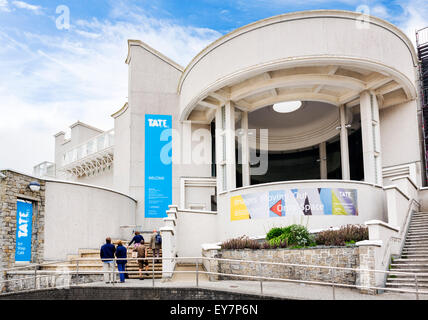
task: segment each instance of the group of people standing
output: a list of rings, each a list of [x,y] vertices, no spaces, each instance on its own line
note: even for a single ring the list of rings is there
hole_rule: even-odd
[[[111,237],[106,237],[106,243],[100,248],[100,257],[103,263],[104,279],[105,283],[111,283],[115,282],[114,272],[114,265],[115,257],[120,280],[121,283],[125,282],[126,274],[126,267],[128,256],[128,250],[133,243],[133,258],[138,258],[139,279],[143,281],[142,273],[144,268],[147,276],[148,269],[147,248],[144,244],[144,237],[136,230],[135,235],[129,243],[127,248],[123,245],[122,241],[118,241],[116,248],[111,242]],[[155,261],[159,260],[161,245],[161,238],[160,233],[154,230],[150,240],[149,246],[153,253],[153,257],[159,258]]]

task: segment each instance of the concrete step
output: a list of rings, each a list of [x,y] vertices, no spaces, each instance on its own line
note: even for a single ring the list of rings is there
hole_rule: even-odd
[[[416,229],[425,229],[427,227],[428,223],[411,223],[410,222],[408,230],[409,228],[409,230]]]
[[[416,239],[412,240],[406,240],[404,244],[405,246],[408,245],[424,245],[428,246],[428,241],[426,240],[419,240]]]
[[[151,274],[148,276],[144,275],[144,272],[142,278],[146,280],[152,280],[153,278]],[[139,275],[137,275],[129,274],[129,279],[139,279]],[[154,278],[156,279],[160,279],[162,278],[162,274],[155,274]]]
[[[415,281],[415,277],[407,276],[398,276],[398,275],[393,277],[389,276],[386,281],[400,283],[406,282],[409,283],[416,283]],[[419,284],[427,284],[428,286],[428,276],[425,277],[421,276],[417,276],[418,285]]]
[[[409,231],[411,229],[426,229],[427,227],[427,225],[423,223],[420,223],[410,222],[408,226]]]
[[[416,290],[416,284],[410,283],[396,283],[386,281],[386,287],[388,288],[401,289],[405,290],[406,289],[412,290]],[[418,283],[418,293],[422,294],[423,293],[428,293],[428,285],[421,284],[420,286]]]
[[[428,272],[427,268],[418,268],[412,267],[414,268],[404,268],[406,269],[400,268],[401,269],[393,268],[392,268],[388,271],[393,272],[395,271],[400,272],[419,273],[423,273],[424,275],[428,276]]]
[[[78,270],[75,264],[59,264],[57,265],[51,265],[45,266],[41,269],[43,270],[47,270],[51,271],[58,270],[62,270],[66,269],[72,271]],[[92,270],[95,271],[101,271],[103,270],[103,266],[100,262],[100,264],[79,264],[79,270],[83,270],[88,271]],[[127,270],[138,271],[138,265],[130,266],[127,265]],[[162,265],[155,265],[154,270],[157,271],[162,271]],[[153,266],[149,265],[149,271],[153,270]]]
[[[428,231],[409,231],[407,235],[407,237],[416,237],[414,236],[421,237],[428,237]]]
[[[404,252],[400,258],[405,259],[428,259],[428,255],[427,254],[413,253],[408,253],[406,252],[405,254]]]
[[[418,227],[422,227],[422,228],[427,226],[428,225],[428,221],[412,221],[411,223],[410,221],[409,228]]]
[[[425,230],[409,230],[407,233],[407,235],[413,235],[418,234],[416,235],[426,234],[428,233],[428,229],[423,229]]]
[[[414,246],[418,246],[422,248],[422,247],[427,246],[428,246],[428,244],[426,244],[415,242],[405,242],[404,246],[402,247],[405,248],[418,248]]]
[[[428,243],[428,239],[427,238],[413,237],[407,237],[405,241],[405,245],[407,243],[412,244],[416,244],[420,243],[421,244]]]
[[[407,235],[407,237],[427,237],[428,239],[428,231],[409,231]]]
[[[401,258],[406,259],[428,259],[428,254],[424,254],[410,253],[403,253]]]
[[[415,234],[408,234],[405,239],[406,240],[423,240],[421,241],[426,240],[424,241],[428,240],[428,236]]]
[[[93,260],[95,259],[100,260],[100,255],[98,254],[96,255],[84,255],[79,258],[82,259],[88,259],[88,261]],[[148,254],[147,257],[150,261],[153,257],[153,255],[152,254]],[[127,258],[129,259],[133,259],[132,254],[128,254]],[[162,255],[159,256],[162,257]],[[75,261],[75,259],[72,260]],[[155,258],[156,260],[156,257]]]
[[[395,263],[395,262],[390,265],[393,269],[400,268],[406,269],[409,268],[419,268],[423,269],[427,268],[428,270],[428,264],[424,262],[420,263],[419,262],[401,263]]]
[[[75,264],[69,264],[67,265],[53,265],[45,266],[41,269],[44,270],[52,271],[57,270],[68,270],[73,271],[77,269]],[[79,265],[79,270],[89,271],[91,270],[95,271],[102,270],[102,264],[97,265],[91,264],[87,264],[83,265]]]
[[[394,263],[424,263],[428,264],[428,256],[426,259],[410,258],[403,259],[403,258],[394,259]]]
[[[403,251],[402,254],[412,253],[416,253],[420,254],[424,252],[428,251],[428,248],[420,247],[403,247]]]
[[[409,225],[408,231],[410,232],[413,231],[425,231],[427,230],[427,226],[425,225]]]
[[[404,246],[403,249],[403,253],[419,253],[423,252],[428,251],[428,248],[426,247],[420,247],[408,246]]]
[[[416,287],[416,284],[415,279],[401,279],[397,281],[397,279],[391,278],[393,279],[389,279],[386,281],[386,285],[397,286],[409,286]],[[419,281],[419,278],[418,281],[418,288],[428,288],[428,282],[426,281]]]

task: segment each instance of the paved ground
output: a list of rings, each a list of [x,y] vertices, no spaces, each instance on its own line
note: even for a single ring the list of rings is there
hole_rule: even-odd
[[[333,300],[334,298],[338,300],[416,300],[416,294],[400,293],[391,293],[391,292],[375,295],[362,294],[359,290],[350,288],[335,288],[333,297],[333,289],[329,286],[301,284],[285,282],[275,282],[263,282],[262,286],[263,294],[268,296],[298,300]],[[183,273],[175,274],[171,281],[156,280],[144,279],[146,280],[129,279],[124,283],[106,284],[102,282],[81,285],[94,287],[102,286],[125,287],[165,287],[196,287],[196,277],[194,273],[194,268],[188,267],[179,267],[176,271],[188,271],[188,273]],[[213,281],[209,281],[207,276],[203,274],[199,274],[198,284],[200,288],[234,292],[255,294],[259,295],[261,292],[261,287],[260,282],[254,281],[235,281],[231,280]],[[419,294],[419,300],[428,300],[428,294]]]

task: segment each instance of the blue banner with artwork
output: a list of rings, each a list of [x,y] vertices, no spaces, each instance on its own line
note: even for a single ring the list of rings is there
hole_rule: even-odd
[[[33,207],[32,203],[28,203],[20,201],[17,201],[17,213],[16,217],[17,219],[15,255],[15,262],[31,262],[31,249],[32,231],[32,227]]]
[[[172,116],[168,115],[154,115],[146,114],[145,117],[145,218],[162,218],[167,217],[166,210],[168,210],[168,206],[172,204]]]

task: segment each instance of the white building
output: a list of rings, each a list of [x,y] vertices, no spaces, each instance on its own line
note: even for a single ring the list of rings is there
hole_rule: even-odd
[[[55,135],[55,158],[56,178],[115,190],[136,200],[135,216],[122,219],[120,225],[106,232],[119,234],[121,226],[147,231],[168,225],[173,229],[179,256],[199,255],[202,243],[213,243],[241,235],[256,236],[263,235],[273,226],[302,223],[313,229],[378,220],[401,229],[414,202],[424,206],[428,194],[424,187],[426,181],[418,89],[418,58],[412,43],[404,33],[392,24],[375,17],[361,18],[359,13],[340,11],[307,11],[281,15],[258,21],[233,31],[210,44],[184,68],[140,40],[129,40],[127,63],[129,67],[128,102],[114,114],[114,129],[105,132],[80,122],[71,125],[71,139],[65,140],[63,131]],[[150,136],[149,123],[167,129],[163,141],[156,135]],[[169,205],[178,212],[176,221],[164,220]],[[153,137],[166,152],[166,165],[158,149],[152,149]],[[77,245],[90,248],[95,239]],[[59,214],[72,216],[65,205]],[[97,225],[82,227],[83,232],[90,232]],[[54,258],[56,254],[53,250],[48,258]],[[172,155],[172,168],[167,164]],[[172,140],[172,154],[168,145]]]

